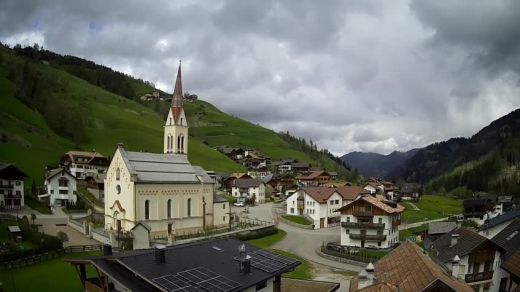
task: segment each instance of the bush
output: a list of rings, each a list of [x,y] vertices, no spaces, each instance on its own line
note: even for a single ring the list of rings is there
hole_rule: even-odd
[[[64,243],[68,241],[69,239],[68,240],[68,235],[64,232],[63,231],[59,231],[57,235],[58,238]]]
[[[244,241],[261,238],[270,235],[276,234],[277,232],[277,228],[273,226],[274,227],[271,227],[254,231],[250,231],[243,233],[241,233],[237,234],[237,238],[240,240]]]

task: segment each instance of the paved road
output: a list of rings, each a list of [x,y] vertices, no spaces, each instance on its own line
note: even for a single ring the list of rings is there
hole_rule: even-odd
[[[408,229],[421,226],[421,225],[433,222],[438,222],[448,220],[448,216],[443,218],[436,219],[424,221],[414,223],[406,224],[404,223],[399,226],[399,229],[402,230]]]

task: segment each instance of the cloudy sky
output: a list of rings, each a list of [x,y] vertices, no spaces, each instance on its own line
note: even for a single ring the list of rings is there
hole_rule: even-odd
[[[152,82],[162,90],[172,91],[178,60],[182,55],[184,89],[214,104],[226,112],[278,131],[286,131],[317,142],[319,146],[339,155],[356,150],[386,153],[396,150],[406,150],[456,136],[470,136],[493,120],[520,106],[520,1],[513,0],[495,1],[484,0],[422,1],[408,0],[310,1],[147,1],[148,5],[141,1],[50,1],[0,0],[0,41],[10,44],[21,43],[31,45],[36,42],[53,51],[83,57]]]

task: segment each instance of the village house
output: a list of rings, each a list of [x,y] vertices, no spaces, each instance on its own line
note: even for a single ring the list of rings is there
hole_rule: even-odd
[[[298,184],[301,186],[319,186],[329,182],[331,180],[331,176],[325,171],[324,170],[320,170],[318,171],[313,171],[306,173],[303,174],[297,177]]]
[[[109,160],[99,153],[95,151],[90,152],[82,151],[68,151],[61,159],[61,164],[67,168],[74,177],[79,180],[83,180],[89,177],[95,177],[101,174],[105,174],[110,162]]]
[[[340,221],[340,215],[337,211],[343,206],[353,201],[358,197],[367,192],[360,187],[344,186],[342,187],[317,187],[300,189],[287,197],[286,202],[286,213],[289,215],[298,215],[307,217],[312,221],[315,229],[336,226]]]
[[[256,203],[264,203],[266,198],[265,195],[265,184],[260,179],[244,178],[239,178],[234,181],[234,185],[232,186],[231,193],[233,197],[237,198],[237,200],[242,202],[247,199],[252,200]]]
[[[491,240],[480,235],[476,232],[468,228],[457,228],[442,236],[432,243],[432,247],[436,260],[441,263],[451,272],[452,276],[463,280],[471,286],[474,291],[496,291],[500,282],[500,274],[497,270],[501,263],[501,256],[505,253],[505,249]]]
[[[232,160],[236,161],[242,159],[244,156],[244,151],[242,148],[238,148],[225,146],[219,146],[215,149],[220,152],[222,153]]]
[[[501,264],[499,268],[495,267],[495,271],[498,275],[493,279],[499,279],[498,285],[494,285],[495,289],[489,291],[518,291],[520,288],[520,218],[517,218],[512,221],[497,234],[493,236],[492,241],[505,249],[505,253],[501,259]]]
[[[495,208],[495,198],[489,197],[475,197],[473,198],[468,198],[463,201],[463,215],[465,220],[472,220],[480,225],[490,218],[494,217],[493,212]]]
[[[402,200],[411,201],[418,201],[420,197],[421,193],[421,186],[415,183],[403,183],[400,189],[400,193],[399,195]]]
[[[492,238],[501,231],[509,225],[513,221],[517,218],[520,218],[520,210],[514,210],[516,211],[511,211],[487,220],[480,226],[479,230],[479,234],[488,238]]]
[[[341,216],[341,245],[346,246],[377,248],[388,248],[399,242],[399,227],[401,223],[401,215],[404,211],[404,207],[392,201],[389,201],[369,195],[360,196],[360,197],[339,209]]]
[[[462,281],[453,277],[437,264],[417,245],[411,242],[404,242],[381,259],[374,264],[369,263],[364,271],[360,272],[359,276],[355,277],[351,283],[351,292],[397,291],[410,292],[420,291],[429,292],[443,291],[448,292],[471,292],[473,291],[469,285]]]
[[[380,182],[372,180],[370,181],[368,181],[363,187],[364,189],[368,191],[372,194],[381,193],[384,191],[384,185]]]
[[[24,205],[24,179],[28,177],[27,175],[15,166],[11,164],[6,164],[0,163],[0,209],[7,210],[17,209],[21,209]]]
[[[235,239],[222,239],[167,247],[160,245],[152,249],[144,250],[138,253],[130,252],[112,253],[111,247],[105,247],[104,256],[93,257],[84,259],[74,259],[66,260],[79,271],[79,278],[86,291],[247,291],[280,292],[282,280],[282,274],[293,270],[301,264],[299,261],[263,250]],[[87,269],[95,270],[96,273],[86,273]]]
[[[66,168],[62,167],[60,168],[54,169],[47,171],[45,179],[44,186],[46,190],[46,194],[49,198],[49,204],[53,206],[66,206],[67,203],[71,203],[75,204],[77,201],[77,192],[76,179]]]
[[[457,222],[451,221],[444,221],[442,222],[432,222],[428,223],[428,237],[430,241],[434,241],[442,236],[447,233],[457,228]]]
[[[188,233],[198,232],[208,227],[214,227],[214,182],[201,167],[191,165],[187,158],[188,147],[188,126],[184,112],[182,101],[182,91],[181,70],[180,65],[174,91],[174,96],[164,128],[164,154],[127,151],[122,144],[118,144],[107,172],[105,180],[105,229],[111,232],[118,232],[130,231],[138,222],[142,221],[150,227],[152,236],[167,236]],[[222,203],[217,203],[220,208]]]

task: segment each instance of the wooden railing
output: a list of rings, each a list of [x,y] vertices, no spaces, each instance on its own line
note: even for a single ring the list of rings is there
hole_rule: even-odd
[[[492,271],[487,271],[476,273],[470,274],[466,274],[465,277],[465,282],[470,283],[475,282],[488,280],[492,279],[494,270],[490,270]]]
[[[349,234],[349,235],[351,239],[364,240],[369,240],[382,241],[386,240],[386,235],[376,235],[358,234]]]
[[[342,222],[341,225],[342,227],[347,228],[358,228],[377,229],[384,229],[385,227],[385,223],[381,223],[365,222]]]
[[[372,211],[358,210],[353,210],[353,215],[357,217],[373,217],[373,213]]]

